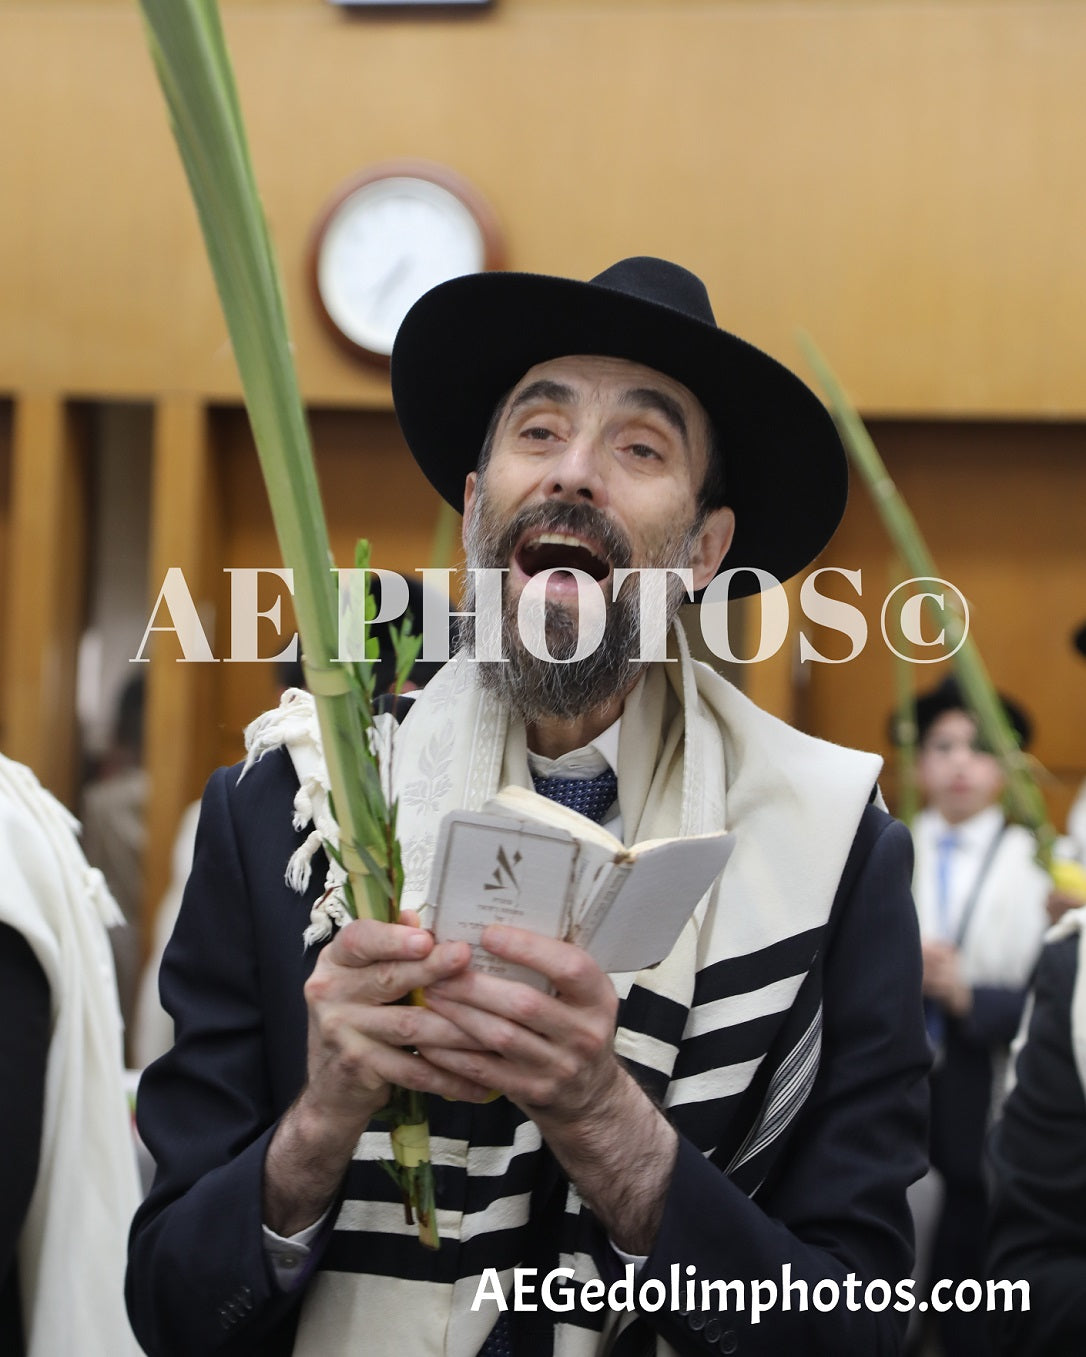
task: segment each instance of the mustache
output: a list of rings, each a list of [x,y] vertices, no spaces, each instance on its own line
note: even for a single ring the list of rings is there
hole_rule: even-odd
[[[517,543],[526,532],[535,531],[564,532],[585,537],[594,542],[613,568],[629,568],[632,561],[632,546],[626,534],[601,510],[592,505],[551,501],[527,507],[518,512],[510,522],[500,528],[490,522],[489,507],[484,500],[479,517],[480,534],[478,544],[482,558],[478,563],[484,566],[500,566],[508,561]]]

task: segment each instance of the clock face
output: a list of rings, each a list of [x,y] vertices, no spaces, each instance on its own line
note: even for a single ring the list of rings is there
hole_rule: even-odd
[[[320,225],[314,253],[314,280],[319,304],[338,335],[366,355],[387,359],[400,324],[412,304],[429,289],[447,279],[495,266],[496,241],[489,210],[468,190],[415,173],[374,172],[341,193]]]

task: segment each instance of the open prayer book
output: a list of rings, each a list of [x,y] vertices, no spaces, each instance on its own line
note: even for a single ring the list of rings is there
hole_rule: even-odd
[[[504,923],[575,943],[585,949],[606,973],[637,971],[661,962],[670,952],[698,902],[726,865],[735,837],[723,831],[703,835],[649,840],[627,847],[593,820],[520,786],[506,786],[479,812],[455,810],[442,819],[431,877],[429,898],[434,906],[433,928],[438,941],[464,940],[472,945],[474,968],[545,989],[547,981],[537,972],[490,955],[478,943],[487,924]]]

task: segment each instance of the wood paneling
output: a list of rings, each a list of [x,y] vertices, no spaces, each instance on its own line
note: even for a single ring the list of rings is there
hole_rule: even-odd
[[[995,683],[1024,704],[1034,717],[1033,751],[1052,776],[1045,789],[1053,812],[1061,826],[1071,797],[1086,772],[1086,664],[1070,646],[1070,633],[1086,616],[1086,536],[1082,528],[1083,489],[1086,484],[1086,425],[871,422],[873,436],[926,537],[940,574],[963,593],[970,607],[973,633]],[[841,665],[809,664],[805,668],[805,724],[818,735],[890,753],[885,727],[893,699],[893,660],[880,635],[879,611],[892,582],[902,578],[866,489],[855,481],[843,524],[821,563],[863,571],[862,609],[869,625],[869,640],[861,657]],[[921,691],[942,678],[942,666],[915,666],[914,682]],[[808,628],[812,640],[827,654],[834,641]]]
[[[87,474],[88,412],[69,406],[53,393],[22,396],[16,403],[13,422],[10,527],[4,583],[9,640],[5,651],[4,714],[4,753],[32,767],[42,783],[69,806],[74,806],[78,777],[78,744],[75,709],[76,655],[86,611]]]
[[[0,581],[7,581],[10,577],[9,555],[10,549],[11,505],[12,421],[12,404],[10,400],[0,400]],[[9,638],[8,624],[8,588],[0,585],[0,753],[6,750],[4,725],[7,715],[6,693]]]
[[[218,713],[217,665],[183,662],[177,636],[151,635],[145,651],[149,678],[145,749],[151,784],[148,817],[144,940],[152,938],[154,912],[169,879],[171,849],[179,818],[186,805],[199,795],[216,762]],[[215,630],[214,602],[221,543],[222,491],[203,406],[189,397],[175,396],[159,402],[155,412],[152,455],[151,552],[149,613],[169,569],[181,569],[206,633]],[[157,627],[170,625],[164,607],[156,620]]]
[[[721,322],[795,363],[797,325],[815,335],[865,410],[890,414],[1086,414],[1086,329],[1080,324],[1086,277],[1081,56],[1086,47],[1086,4],[1076,0],[924,1],[910,0],[609,0],[505,0],[471,22],[416,15],[357,22],[320,0],[225,1],[223,8],[258,176],[284,273],[302,381],[309,402],[386,406],[386,380],[351,361],[323,331],[306,291],[307,235],[324,201],[344,179],[379,159],[412,154],[450,163],[492,200],[508,236],[510,267],[588,275],[625,254],[655,252],[680,258],[706,276]],[[169,389],[236,399],[237,380],[197,229],[134,6],[127,0],[13,4],[0,12],[0,125],[20,131],[0,142],[0,174],[15,212],[0,213],[0,387],[156,395]]]
[[[333,557],[339,567],[352,566],[356,540],[364,535],[370,541],[374,566],[407,574],[432,563],[431,550],[441,502],[410,457],[391,413],[314,410],[309,419]],[[222,566],[279,568],[281,558],[245,412],[238,408],[218,408],[213,413],[214,443],[221,466],[224,520]],[[216,677],[219,693],[219,762],[231,762],[243,756],[241,733],[251,719],[276,701],[276,675],[271,664],[223,663]],[[284,597],[282,636],[278,638],[270,621],[262,623],[261,655],[275,655],[296,628],[289,600]],[[226,655],[229,647],[229,576],[221,575],[218,584],[216,654]],[[277,581],[270,578],[261,582],[260,609],[270,608],[281,590]]]

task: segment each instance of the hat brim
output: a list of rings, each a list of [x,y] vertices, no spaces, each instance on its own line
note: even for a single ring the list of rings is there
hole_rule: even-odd
[[[663,373],[686,386],[702,405],[715,429],[724,464],[725,501],[737,515],[734,539],[722,569],[761,570],[781,582],[811,562],[827,544],[841,519],[847,498],[847,462],[833,421],[819,398],[785,366],[734,335],[670,307],[597,284],[535,274],[492,272],[455,278],[426,293],[408,313],[398,332],[391,361],[392,394],[403,434],[422,471],[445,500],[462,512],[466,474],[474,469],[497,402],[535,365],[564,355],[591,354],[627,359]],[[732,582],[732,597],[757,593],[759,579],[745,572]]]

